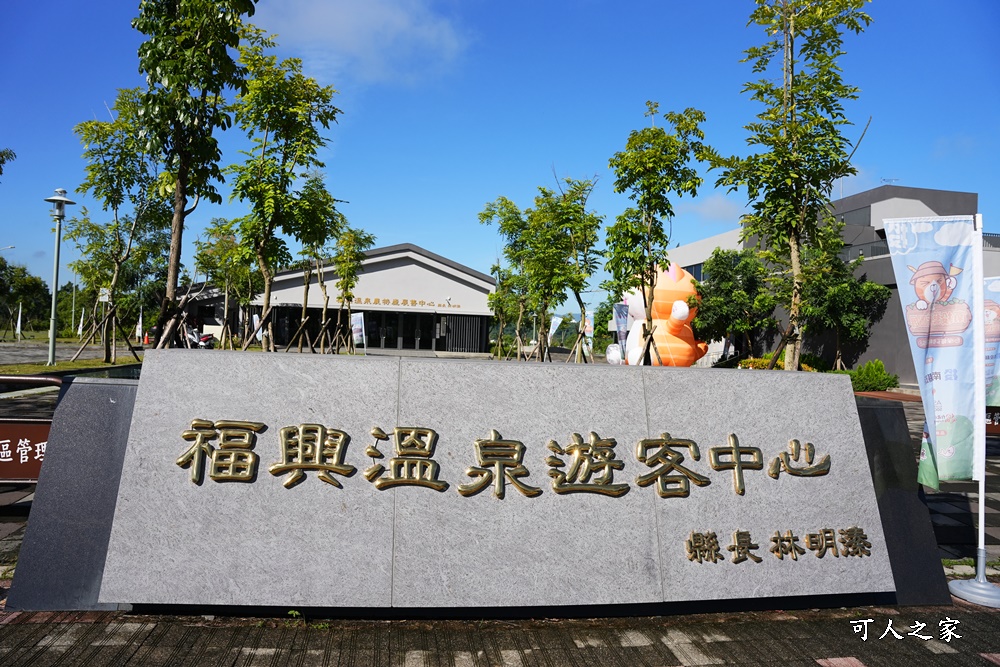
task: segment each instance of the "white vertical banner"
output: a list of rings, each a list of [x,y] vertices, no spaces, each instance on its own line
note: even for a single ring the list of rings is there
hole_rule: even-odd
[[[553,344],[552,343],[552,339],[554,335],[558,329],[563,320],[562,316],[553,316],[551,320],[547,340],[549,345]]]
[[[20,341],[22,337],[22,304],[19,302],[18,314],[15,333],[17,341]]]
[[[139,317],[136,328],[136,336],[137,342],[141,343],[143,340],[143,313],[142,306],[140,306],[140,312]]]
[[[998,354],[1000,350],[1000,276],[984,278],[984,323],[985,345],[985,366],[986,406],[1000,407],[1000,376],[997,372]]]
[[[980,479],[983,473],[985,445],[985,352],[982,247],[982,224],[980,215],[947,217],[894,219],[885,220],[884,225],[926,419],[927,431],[921,450],[918,478],[921,483],[937,489],[940,480]]]
[[[363,345],[367,348],[365,336],[364,317],[364,312],[351,313],[351,324],[353,340],[355,345]]]
[[[83,309],[81,309],[81,314],[80,321],[78,326],[77,333],[78,337],[82,337],[83,330],[84,318],[85,314]]]

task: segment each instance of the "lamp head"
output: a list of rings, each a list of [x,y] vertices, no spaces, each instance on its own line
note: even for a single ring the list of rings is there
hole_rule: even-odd
[[[65,196],[67,192],[65,189],[57,188],[54,195],[44,200],[53,204],[52,216],[61,219],[65,217],[65,205],[72,205],[76,203]]]

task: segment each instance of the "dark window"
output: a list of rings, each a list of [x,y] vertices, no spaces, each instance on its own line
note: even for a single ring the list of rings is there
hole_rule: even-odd
[[[703,281],[702,272],[702,262],[694,265],[683,267],[686,271],[692,275],[695,280],[699,281]]]

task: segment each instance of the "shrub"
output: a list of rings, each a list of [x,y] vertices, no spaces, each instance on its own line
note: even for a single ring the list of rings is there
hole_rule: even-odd
[[[770,363],[770,353],[766,356],[758,358],[749,358],[741,360],[738,365],[738,368],[745,369],[758,369],[760,370],[767,369]],[[816,372],[815,368],[803,362],[800,362],[800,370],[810,372]],[[774,370],[783,370],[783,354],[776,365]]]
[[[842,374],[847,373],[851,379],[853,391],[860,392],[885,391],[899,386],[898,376],[887,372],[881,360],[877,359],[870,361],[858,368],[850,371],[838,371]]]
[[[803,353],[800,358],[800,365],[804,366],[807,365],[815,369],[820,372],[827,372],[831,370],[831,365],[818,355],[813,354]]]

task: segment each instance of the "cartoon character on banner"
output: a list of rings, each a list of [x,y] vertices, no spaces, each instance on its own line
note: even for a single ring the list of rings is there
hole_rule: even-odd
[[[951,298],[963,269],[950,264],[947,270],[940,261],[923,262],[919,267],[906,266],[913,274],[910,281],[917,299],[906,307],[906,322],[911,333],[916,337],[919,348],[957,347],[963,345],[963,337],[957,334],[965,333],[972,321],[971,309],[964,300]]]
[[[1000,344],[1000,304],[990,299],[984,299],[985,315],[984,321],[986,356],[986,406],[1000,407],[1000,375],[996,374],[997,355]],[[990,281],[988,281],[987,290],[991,289]]]
[[[697,308],[690,308],[687,302],[689,297],[697,296],[693,276],[676,264],[671,264],[666,271],[659,271],[653,294],[652,312],[654,329],[653,338],[663,364],[668,366],[689,367],[706,354],[708,347],[707,343],[695,340],[691,322],[697,314]],[[639,365],[643,345],[642,334],[644,311],[631,326],[626,344],[626,362],[630,365]],[[651,355],[653,365],[658,365],[655,355]],[[641,294],[636,293],[636,297],[641,302]],[[631,315],[633,301],[629,301]]]

